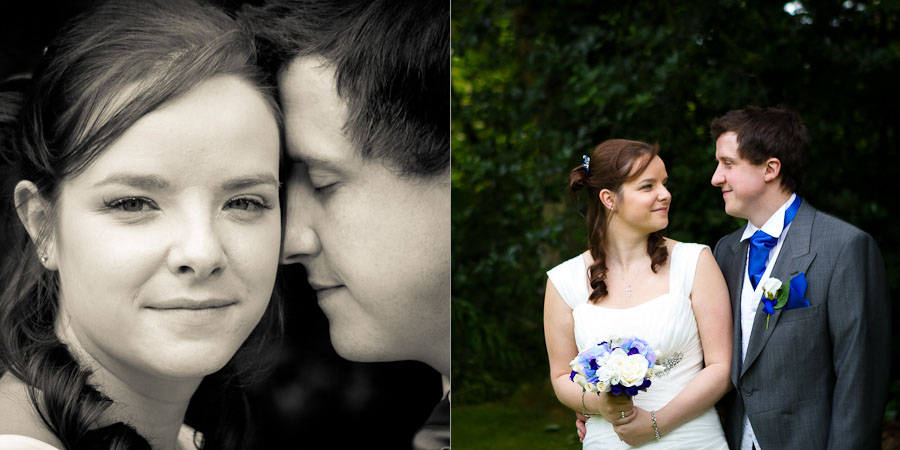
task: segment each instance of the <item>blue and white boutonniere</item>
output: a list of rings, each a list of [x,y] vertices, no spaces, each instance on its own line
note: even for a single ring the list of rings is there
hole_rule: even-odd
[[[764,311],[767,315],[766,324],[766,330],[768,330],[769,321],[769,317],[775,313],[775,309],[783,309],[788,310],[809,307],[810,305],[809,301],[804,297],[807,286],[807,281],[804,273],[801,272],[785,283],[776,278],[769,278],[762,283],[763,296],[761,299]]]

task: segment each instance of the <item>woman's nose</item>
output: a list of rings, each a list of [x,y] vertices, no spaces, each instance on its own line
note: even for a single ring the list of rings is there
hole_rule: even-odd
[[[168,254],[167,263],[169,270],[176,275],[190,275],[204,279],[221,272],[227,267],[227,258],[212,217],[196,216],[185,219],[182,226],[174,232],[179,233]]]

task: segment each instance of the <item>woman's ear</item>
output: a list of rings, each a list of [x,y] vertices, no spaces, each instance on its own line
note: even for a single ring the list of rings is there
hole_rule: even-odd
[[[613,211],[615,210],[615,196],[612,191],[607,189],[603,189],[598,194],[601,202],[608,210]]]
[[[29,235],[38,253],[38,257],[46,269],[56,270],[56,261],[54,241],[52,230],[52,222],[51,205],[41,195],[37,187],[32,181],[22,180],[16,184],[14,192],[14,200],[18,216]]]

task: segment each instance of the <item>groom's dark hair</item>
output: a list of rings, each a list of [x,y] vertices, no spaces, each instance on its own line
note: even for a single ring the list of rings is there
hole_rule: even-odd
[[[714,119],[710,126],[711,137],[715,140],[725,132],[736,132],[739,156],[755,164],[761,164],[769,158],[778,158],[781,162],[781,169],[780,173],[782,186],[792,192],[796,192],[802,184],[803,174],[810,161],[810,138],[799,114],[784,106],[762,108],[755,106],[749,106],[743,109],[729,111],[721,117]]]
[[[348,105],[347,120],[344,127],[357,150],[364,157],[385,160],[402,175],[429,176],[444,173],[450,162],[449,106],[450,87],[449,0],[270,0],[260,7],[244,6],[239,19],[255,33],[261,60],[271,74],[278,76],[297,57],[322,56],[335,70],[338,94]]]

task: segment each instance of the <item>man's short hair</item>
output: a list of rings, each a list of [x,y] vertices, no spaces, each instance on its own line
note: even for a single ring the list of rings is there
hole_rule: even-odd
[[[317,56],[325,58],[335,69],[338,94],[348,104],[348,116],[344,128],[354,145],[363,157],[384,160],[403,175],[427,176],[443,173],[450,164],[449,67],[449,2],[445,0],[413,0],[404,2],[387,0],[273,0],[260,7],[243,7],[240,20],[252,29],[257,37],[261,60],[273,74],[280,74],[296,57]]]
[[[730,131],[736,133],[739,156],[755,164],[760,164],[772,157],[781,160],[781,185],[792,192],[796,192],[802,184],[802,178],[810,159],[810,140],[799,113],[783,106],[762,108],[755,106],[749,106],[743,109],[729,111],[721,117],[714,119],[710,126],[711,137],[715,140],[723,134]]]

